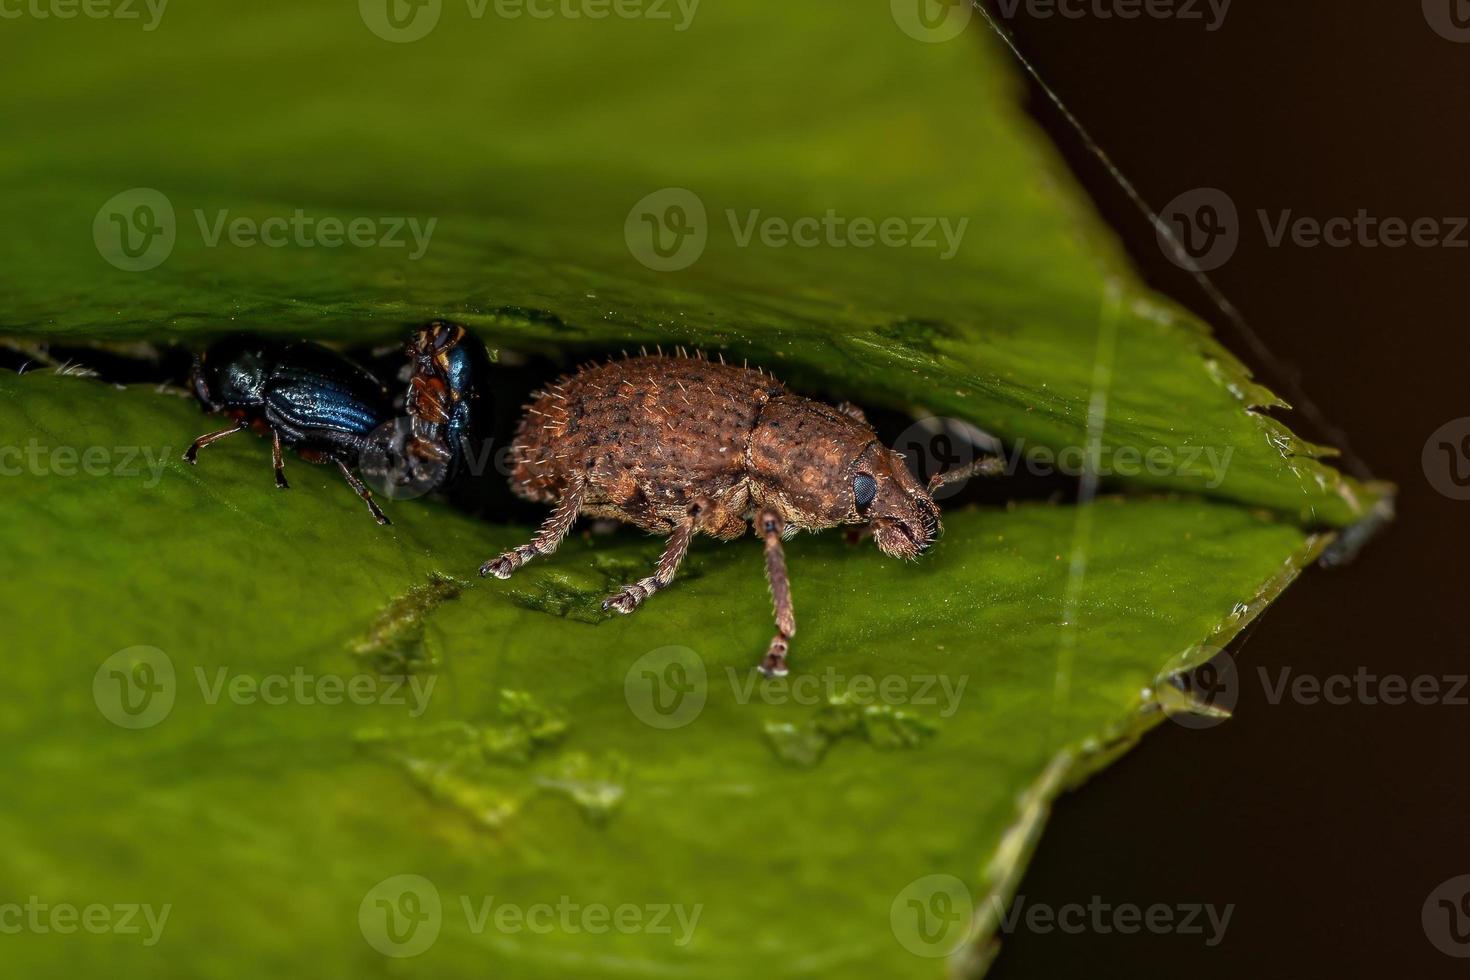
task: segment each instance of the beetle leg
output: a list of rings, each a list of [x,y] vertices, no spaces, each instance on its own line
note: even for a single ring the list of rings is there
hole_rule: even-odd
[[[349,485],[367,505],[374,518],[379,525],[387,525],[392,523],[387,516],[382,512],[374,500],[368,487],[352,473],[348,466],[340,459],[334,459]]]
[[[672,582],[685,555],[694,532],[695,515],[691,514],[675,527],[653,574],[636,582],[625,585],[620,591],[604,600],[602,604],[603,610],[613,609],[620,613],[627,614],[633,611],[650,595],[665,588]]]
[[[864,412],[861,408],[852,402],[843,401],[838,403],[835,407],[838,411],[863,424],[869,424]]]
[[[284,474],[282,451],[279,431],[273,429],[272,459],[277,487],[281,489],[290,489]]]
[[[230,428],[220,430],[198,437],[184,453],[183,458],[191,464],[197,464],[197,454],[200,449],[228,436],[244,430],[249,427],[249,423],[242,419]]]
[[[531,541],[486,562],[480,568],[481,577],[491,574],[500,579],[506,579],[517,569],[538,555],[548,555],[554,552],[577,518],[584,495],[585,482],[578,480],[564,492],[556,507]]]
[[[772,510],[762,510],[757,519],[756,531],[764,538],[767,575],[772,596],[777,634],[772,640],[759,669],[768,677],[785,676],[788,672],[786,656],[795,627],[789,580],[785,563],[781,535],[785,525],[781,517]]]

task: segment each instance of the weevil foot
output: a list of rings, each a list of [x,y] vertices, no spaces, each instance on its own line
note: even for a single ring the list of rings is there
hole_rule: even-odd
[[[759,668],[763,675],[768,678],[788,676],[788,668],[786,657],[788,649],[788,644],[784,637],[776,636],[773,640]]]
[[[601,607],[605,611],[610,609],[622,614],[629,614],[639,607],[649,594],[650,590],[645,587],[640,583],[632,583],[625,586],[618,592],[604,599]]]
[[[508,552],[494,559],[486,561],[479,569],[480,576],[494,575],[498,579],[507,579],[522,563],[518,556],[513,552]]]

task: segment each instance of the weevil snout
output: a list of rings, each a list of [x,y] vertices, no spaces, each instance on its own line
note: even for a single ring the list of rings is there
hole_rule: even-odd
[[[875,444],[859,462],[858,480],[868,477],[872,483],[871,499],[866,507],[859,507],[859,512],[872,526],[874,539],[880,550],[887,555],[912,560],[926,551],[942,532],[938,509],[929,494],[913,477],[902,454]]]

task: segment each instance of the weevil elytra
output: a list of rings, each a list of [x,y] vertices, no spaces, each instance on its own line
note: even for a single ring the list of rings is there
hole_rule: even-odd
[[[859,409],[846,405],[836,408],[792,393],[765,372],[692,356],[640,356],[586,366],[533,394],[518,427],[512,450],[512,490],[526,499],[555,507],[531,541],[484,563],[479,572],[506,578],[532,558],[552,554],[579,515],[616,519],[668,537],[654,573],[606,598],[602,607],[626,614],[671,583],[695,533],[730,541],[743,534],[748,523],[762,540],[777,629],[760,666],[768,676],[787,673],[787,654],[795,624],[782,541],[800,530],[820,530],[842,525],[868,525],[883,553],[908,560],[919,556],[941,532],[940,514],[929,493],[911,474],[902,455],[884,446]]]

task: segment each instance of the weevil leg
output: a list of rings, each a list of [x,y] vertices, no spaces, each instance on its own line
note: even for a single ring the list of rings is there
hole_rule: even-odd
[[[352,473],[349,467],[340,459],[334,459],[348,484],[367,505],[373,517],[379,525],[388,525],[392,522],[381,510],[376,503],[368,487]]]
[[[480,569],[480,576],[492,575],[505,580],[517,569],[538,555],[548,555],[554,552],[577,518],[584,496],[585,483],[579,480],[564,491],[558,504],[530,542],[485,562]]]
[[[781,517],[772,510],[764,510],[758,515],[756,529],[765,541],[766,570],[772,596],[777,634],[771,641],[767,652],[760,666],[761,672],[768,677],[785,676],[788,672],[786,657],[789,647],[789,642],[795,631],[795,625],[789,579],[784,558],[781,536],[785,526]]]
[[[624,614],[630,613],[652,594],[666,588],[673,580],[686,553],[694,532],[696,514],[692,513],[676,526],[667,541],[666,547],[656,567],[655,573],[636,582],[625,585],[620,591],[604,600],[601,607],[605,610],[612,609]]]
[[[861,423],[868,424],[868,421],[864,412],[860,407],[853,403],[848,401],[841,401],[835,406],[838,411]]]
[[[279,431],[273,429],[272,459],[277,487],[281,489],[289,489],[289,485],[284,474],[283,456]]]
[[[233,426],[200,436],[193,442],[183,455],[183,459],[192,464],[197,464],[197,454],[199,450],[219,440],[248,428],[249,424],[245,420],[241,420]]]
[[[1006,463],[1003,457],[996,456],[983,456],[964,466],[945,472],[936,474],[929,479],[928,489],[931,493],[945,485],[970,479],[977,476],[990,478],[1005,475]]]

